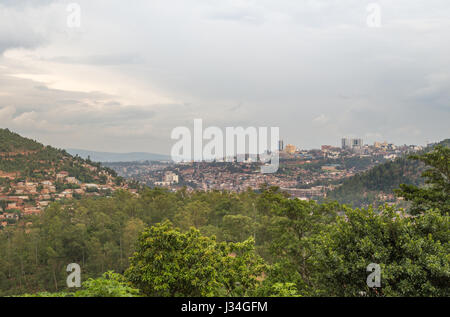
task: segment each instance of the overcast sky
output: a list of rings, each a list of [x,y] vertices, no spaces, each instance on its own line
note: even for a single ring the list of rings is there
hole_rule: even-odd
[[[0,126],[58,147],[117,152],[140,151],[168,154],[174,141],[170,139],[171,130],[178,126],[192,127],[194,118],[202,118],[204,126],[279,126],[282,139],[301,148],[316,148],[323,144],[339,145],[342,136],[362,137],[365,143],[384,140],[398,144],[422,144],[450,137],[450,2],[446,0],[396,0],[376,1],[354,0],[255,0],[251,1],[205,0],[121,0],[52,1],[48,0],[0,0]],[[75,1],[81,8],[80,28],[69,27],[67,5]],[[366,10],[369,3],[377,3],[381,11],[380,27],[369,27],[366,20],[374,11]]]

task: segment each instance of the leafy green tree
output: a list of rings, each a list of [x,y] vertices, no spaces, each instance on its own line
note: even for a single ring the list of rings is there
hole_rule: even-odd
[[[135,245],[140,233],[145,230],[145,223],[141,220],[137,218],[132,218],[127,221],[125,228],[124,228],[122,237],[120,240],[120,261],[126,260],[128,264],[128,258],[132,256],[135,250]]]
[[[347,209],[345,215],[339,218],[336,225],[332,225],[320,235],[316,237],[317,253],[313,256],[317,264],[318,289],[325,295],[338,296],[450,296],[450,246],[449,242],[450,232],[448,216],[444,216],[436,211],[429,211],[426,215],[417,217],[408,217],[403,213],[397,213],[393,208],[385,207],[378,213],[370,209],[355,210]],[[367,266],[372,263],[380,264],[381,270],[381,288],[370,288],[366,283],[368,273]]]
[[[253,219],[247,216],[243,215],[227,215],[223,217],[223,236],[226,241],[236,242],[243,241],[254,235],[256,228],[255,229],[256,224]]]
[[[265,285],[258,290],[258,296],[265,297],[302,297],[299,294],[297,289],[295,283],[282,283],[278,282],[278,283],[271,284],[267,284],[268,286]]]
[[[74,297],[135,297],[139,296],[139,290],[131,286],[122,275],[113,272],[113,271],[109,271],[104,273],[101,278],[94,279],[90,278],[82,284],[82,289],[74,293]]]
[[[315,291],[316,285],[314,278],[316,274],[315,264],[312,258],[316,251],[316,247],[314,243],[314,238],[318,235],[322,235],[328,224],[334,223],[335,220],[341,207],[335,203],[324,204],[320,205],[312,201],[302,201],[298,199],[294,199],[280,198],[279,203],[272,208],[273,215],[269,227],[272,234],[272,238],[269,247],[274,263],[269,275],[267,282],[272,281],[275,283],[295,283],[296,289],[304,294],[313,295]]]
[[[419,187],[412,185],[408,185],[404,184],[400,185],[400,189],[396,190],[397,195],[404,198],[412,203],[410,211],[413,214],[418,214],[433,209],[439,209],[443,214],[450,213],[450,148],[442,145],[437,145],[432,152],[419,155],[415,155],[411,156],[412,159],[419,160],[427,164],[428,168],[422,175],[422,177],[426,178],[425,187]]]
[[[209,296],[244,295],[254,290],[259,283],[258,279],[264,268],[262,260],[254,253],[252,240],[237,244],[231,243],[217,243],[215,238],[203,237],[198,230],[191,228],[187,233],[182,233],[167,221],[162,224],[156,225],[145,230],[139,238],[137,250],[130,260],[131,264],[124,276],[129,280],[147,296]]]
[[[200,201],[194,201],[186,204],[182,211],[178,212],[175,217],[175,221],[179,228],[184,229],[182,230],[187,230],[191,227],[199,228],[205,225],[208,221],[208,216],[211,211],[207,203]]]
[[[102,275],[102,277],[95,279],[91,278],[82,283],[82,289],[72,292],[58,292],[54,293],[46,292],[40,292],[33,294],[24,294],[17,297],[139,297],[139,290],[131,287],[129,282],[126,281],[122,275],[109,271]]]

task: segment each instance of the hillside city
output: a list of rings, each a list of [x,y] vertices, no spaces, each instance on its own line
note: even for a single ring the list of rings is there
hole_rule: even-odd
[[[165,161],[104,163],[105,166],[117,172],[118,176],[152,187],[162,187],[174,191],[185,188],[189,191],[198,190],[208,191],[213,190],[224,190],[234,192],[241,192],[248,189],[257,190],[264,185],[275,186],[295,197],[305,200],[326,198],[328,192],[339,186],[341,181],[361,172],[368,170],[374,166],[422,149],[422,146],[410,145],[397,146],[386,142],[376,142],[372,145],[363,145],[362,140],[343,138],[341,147],[323,145],[320,150],[301,150],[291,144],[284,146],[283,141],[279,141],[280,168],[276,174],[262,174],[259,170],[259,164],[248,160],[241,163],[235,162],[192,162],[176,163]],[[20,173],[0,171],[0,227],[5,227],[18,221],[20,217],[40,214],[51,202],[87,196],[107,196],[120,189],[137,194],[137,188],[130,188],[127,182],[122,183],[109,172],[93,164],[82,162],[82,167],[95,174],[92,182],[83,182],[67,171],[51,168],[40,172],[45,175],[44,179],[37,180],[21,177]],[[3,153],[3,159],[12,159],[17,155],[25,156],[30,153]],[[380,198],[389,201],[396,199],[390,194]]]
[[[235,162],[185,162],[181,163],[161,162],[130,162],[104,163],[110,168],[115,170],[120,176],[138,181],[149,186],[164,187],[174,191],[185,187],[189,190],[225,190],[235,192],[245,191],[249,188],[256,190],[265,184],[278,187],[287,192],[292,196],[305,200],[322,198],[326,197],[328,191],[338,186],[342,180],[369,169],[376,165],[402,157],[409,153],[422,150],[422,146],[412,145],[397,146],[391,143],[383,142],[376,142],[372,145],[363,145],[362,139],[343,138],[341,147],[326,145],[321,146],[322,149],[302,150],[291,144],[284,146],[283,141],[279,142],[280,167],[277,173],[269,174],[262,174],[259,169],[260,165],[249,159],[241,163]],[[394,199],[393,194],[385,199]]]
[[[412,145],[397,146],[386,142],[364,145],[361,139],[342,139],[341,147],[323,145],[320,150],[302,150],[279,141],[280,166],[276,174],[264,174],[260,172],[261,163],[248,159],[244,162],[134,162],[100,163],[25,138],[7,129],[0,129],[0,275],[0,295],[49,296],[74,297],[101,294],[112,296],[207,296],[211,293],[191,287],[178,291],[185,277],[177,275],[182,266],[195,271],[222,263],[213,274],[223,281],[213,291],[219,296],[280,296],[315,295],[315,291],[294,278],[308,267],[305,261],[308,256],[326,266],[323,270],[319,267],[309,274],[319,282],[326,295],[335,295],[334,285],[344,285],[339,294],[358,297],[366,279],[356,279],[354,290],[348,291],[343,282],[329,284],[326,273],[335,265],[328,254],[331,245],[341,259],[347,259],[349,245],[366,257],[366,247],[357,243],[369,238],[373,244],[373,232],[381,232],[378,248],[391,253],[390,258],[397,259],[399,246],[396,241],[408,241],[407,246],[422,243],[425,235],[429,242],[431,235],[423,232],[423,222],[442,225],[435,237],[446,237],[445,218],[448,214],[448,154],[450,139],[423,147]],[[430,252],[420,250],[414,255],[408,247],[401,256],[414,259],[420,255],[427,264],[431,255],[438,254],[428,267],[439,268],[439,277],[428,276],[429,269],[421,270],[417,285],[425,278],[438,285],[424,294],[448,294],[444,279],[447,271],[444,261],[448,248],[437,239]],[[85,273],[86,281],[80,290],[69,290],[65,286],[68,263],[79,263]],[[429,174],[415,157],[439,166],[438,180],[445,188],[424,186],[423,176]],[[275,260],[274,266],[285,270],[285,262],[290,267],[287,285],[271,280],[280,274],[265,267]],[[154,270],[155,281],[141,283],[141,275],[134,273],[141,263]],[[231,272],[240,281],[253,279],[248,289],[235,288],[235,282],[223,293],[222,285],[226,285]],[[177,276],[169,287],[175,291],[160,291],[158,279],[168,272]],[[413,288],[385,291],[382,295],[417,294],[418,285]],[[370,256],[357,261],[349,260],[346,266],[362,263],[355,271],[365,273]],[[417,197],[438,197],[432,200],[410,204]],[[421,215],[432,203],[437,209]],[[307,250],[304,256],[298,253],[298,244]],[[156,266],[163,260],[168,265],[161,269]],[[340,281],[342,268],[333,277]],[[190,261],[190,255],[191,251],[199,256]],[[443,164],[430,160],[445,158]],[[282,285],[286,291],[278,292],[278,285]],[[104,290],[96,289],[100,282]]]
[[[49,147],[45,147],[34,141],[23,138],[18,135],[7,130],[0,130],[0,229],[18,222],[20,218],[41,214],[43,210],[53,202],[58,201],[68,201],[74,198],[79,199],[83,197],[98,197],[109,196],[119,188],[136,194],[137,189],[132,187],[132,183],[126,182],[113,171],[103,167],[98,163],[84,160],[79,157],[73,157],[63,150],[59,150]]]

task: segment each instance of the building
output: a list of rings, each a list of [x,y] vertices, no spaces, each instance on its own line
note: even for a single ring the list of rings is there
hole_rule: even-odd
[[[169,186],[173,184],[177,184],[179,181],[179,176],[176,174],[170,171],[169,171],[165,173],[162,181],[154,182],[155,186]]]
[[[67,177],[66,180],[67,183],[72,184],[80,185],[82,183],[74,177]]]
[[[341,143],[342,149],[347,149],[351,148],[351,142],[350,138],[342,138]]]
[[[342,138],[341,141],[342,149],[361,149],[363,146],[363,140],[360,138],[354,138],[356,139],[350,138]]]
[[[354,148],[358,148],[358,149],[362,148],[363,144],[363,140],[359,138],[357,139],[351,139],[351,145],[352,149]]]
[[[333,146],[329,145],[323,145],[322,144],[321,149],[323,152],[330,151],[333,149]]]
[[[285,148],[285,152],[289,154],[294,154],[296,150],[296,147],[295,146],[291,144],[287,144]]]
[[[65,171],[62,171],[58,173],[57,172],[56,177],[57,181],[62,180],[63,180],[70,175],[69,174],[69,173]]]
[[[172,183],[178,183],[179,179],[177,174],[174,173],[169,171],[170,172],[165,173],[164,177],[164,181]]]
[[[284,150],[284,142],[283,140],[279,140],[278,143],[278,149],[280,152]]]

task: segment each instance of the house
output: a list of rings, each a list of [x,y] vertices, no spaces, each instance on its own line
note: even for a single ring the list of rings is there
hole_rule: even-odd
[[[16,213],[2,213],[4,214],[0,214],[0,219],[12,219],[17,220],[19,219],[19,215]]]
[[[46,207],[48,206],[50,202],[48,201],[39,201],[38,203],[39,207],[44,208],[42,207]]]
[[[66,180],[67,183],[73,184],[77,184],[78,185],[82,183],[74,177],[67,177]]]
[[[74,189],[73,192],[77,194],[80,194],[81,195],[85,193],[85,190],[80,188],[78,189]]]
[[[87,189],[87,188],[91,189],[93,188],[98,189],[98,185],[96,184],[83,184],[82,188],[83,187]]]
[[[62,171],[56,174],[56,176],[57,181],[59,180],[63,180],[70,175],[69,174],[69,173],[65,171]]]
[[[18,207],[17,203],[13,202],[15,203],[8,203],[8,204],[6,208],[8,210],[15,209],[19,208]]]
[[[93,172],[97,171],[97,167],[92,166],[88,164],[84,164],[83,166],[90,170],[92,172]]]
[[[35,207],[25,207],[23,213],[25,215],[33,215],[38,214],[42,211],[39,208]]]

